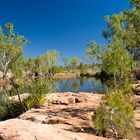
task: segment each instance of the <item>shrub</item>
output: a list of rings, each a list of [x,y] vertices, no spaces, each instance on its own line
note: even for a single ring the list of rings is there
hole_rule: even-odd
[[[112,135],[118,138],[122,138],[127,137],[132,134],[133,130],[133,117],[134,115],[133,110],[133,106],[129,103],[128,99],[130,99],[125,97],[128,95],[124,95],[122,91],[115,91],[103,97],[102,100],[102,101],[98,109],[97,109],[93,118],[93,123],[95,128],[98,135],[106,136],[107,135]]]
[[[11,100],[7,97],[5,97],[0,103],[0,119],[5,120],[5,119],[14,118],[18,116],[24,112],[26,111],[25,108],[20,102]]]
[[[45,79],[47,80],[40,78],[36,78],[29,81],[22,87],[20,88],[19,86],[16,90],[16,88],[13,90],[9,92],[10,91],[7,91],[7,95],[0,101],[0,119],[5,120],[5,119],[14,118],[18,116],[23,113],[29,109],[33,108],[37,108],[41,107],[46,100],[46,93],[53,92],[55,90],[56,86],[56,84],[54,80],[52,79]],[[27,99],[23,100],[20,99],[20,94],[25,93],[25,88],[27,93],[27,90],[30,94],[30,95]],[[18,100],[19,101],[16,101],[9,99],[9,95],[17,95],[19,97]]]
[[[64,68],[65,67],[59,66],[54,66],[53,69],[53,74],[59,73],[63,73],[66,72]]]
[[[46,100],[47,98],[46,99],[46,94],[54,91],[56,87],[56,84],[54,80],[53,79],[49,79],[35,78],[37,79],[33,79],[30,83],[27,88],[29,89],[30,96],[28,98],[25,103],[28,109],[33,108],[37,108],[41,107]]]

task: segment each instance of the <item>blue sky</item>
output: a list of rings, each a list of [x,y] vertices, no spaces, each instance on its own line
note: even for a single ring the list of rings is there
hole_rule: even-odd
[[[61,57],[66,57],[70,58],[73,57],[77,57],[81,59],[86,49],[86,45],[89,41],[94,40],[101,44],[105,44],[105,41],[102,36],[102,30],[107,28],[104,21],[104,16],[109,15],[116,14],[125,9],[129,7],[129,0],[0,0],[0,25],[2,26],[8,22],[12,22],[15,27],[15,31],[26,36],[31,42],[25,49],[25,57],[29,57],[31,56],[35,57],[39,55],[44,54],[47,50],[54,49],[59,51]]]

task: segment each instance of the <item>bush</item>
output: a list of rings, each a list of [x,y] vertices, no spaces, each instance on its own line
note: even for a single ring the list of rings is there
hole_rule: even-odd
[[[34,108],[38,108],[42,106],[45,101],[47,100],[46,95],[48,93],[55,91],[56,87],[56,84],[54,80],[53,79],[49,79],[35,78],[37,79],[33,79],[30,83],[27,88],[29,89],[30,96],[29,96],[25,102],[26,105],[28,109]]]
[[[65,71],[64,67],[60,66],[57,66],[53,67],[53,74],[60,73],[65,73]]]
[[[112,136],[114,136],[118,138],[122,138],[127,137],[132,134],[133,130],[133,117],[134,115],[133,110],[133,106],[129,103],[128,99],[130,99],[125,97],[128,95],[124,95],[122,91],[115,91],[102,98],[102,101],[98,109],[97,109],[93,118],[93,123],[95,128],[98,135],[107,136],[107,135]]]
[[[45,104],[46,99],[45,94],[41,93],[37,94],[31,94],[27,99],[25,103],[27,108],[29,109],[34,108],[38,108],[42,106],[43,104],[44,102]]]
[[[20,102],[11,100],[7,97],[3,99],[2,100],[0,103],[0,119],[3,120],[17,117],[18,116],[27,110],[25,108]]]
[[[7,94],[0,102],[0,119],[3,120],[17,117],[18,116],[28,110],[32,108],[37,108],[41,107],[46,100],[47,100],[46,95],[46,93],[53,92],[55,90],[56,86],[56,84],[54,80],[52,79],[47,79],[37,78],[35,79],[29,80],[22,88],[18,87],[18,88],[11,91],[9,93],[9,90]],[[16,101],[9,99],[9,95],[17,95],[19,98],[20,94],[25,93],[25,89],[24,91],[25,88],[27,93],[27,90],[30,94],[30,95],[27,99],[23,100],[19,99],[20,100]]]

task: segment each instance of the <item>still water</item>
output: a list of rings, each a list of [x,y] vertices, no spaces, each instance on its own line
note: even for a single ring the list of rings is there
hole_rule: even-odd
[[[99,79],[83,77],[80,78],[64,79],[55,79],[53,82],[55,83],[50,82],[49,79],[43,79],[39,82],[43,81],[45,83],[49,83],[47,84],[43,84],[46,85],[46,86],[42,88],[45,88],[47,92],[47,87],[47,85],[52,86],[51,91],[52,92],[76,92],[74,93],[80,92],[84,92],[95,93],[102,94],[107,93],[108,89],[106,84],[101,82],[101,80]],[[17,89],[16,89],[11,85],[7,85],[5,88],[1,87],[0,90],[0,100],[7,95],[12,96],[17,94]],[[30,93],[31,89],[27,86],[24,87],[18,90],[21,94],[24,93]],[[36,86],[32,86],[35,88],[36,88]],[[38,90],[37,88],[36,90]]]
[[[81,78],[65,79],[61,79],[56,82],[58,82],[58,86],[57,91],[60,92],[85,92],[100,93],[106,93],[107,91],[107,87],[105,83],[102,83],[100,79],[91,78],[81,77]]]

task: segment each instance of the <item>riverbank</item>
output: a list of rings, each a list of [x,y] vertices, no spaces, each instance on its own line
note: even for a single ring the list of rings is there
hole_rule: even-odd
[[[96,136],[95,132],[93,128],[92,119],[93,114],[94,116],[95,109],[99,106],[100,102],[100,100],[103,95],[98,94],[86,93],[74,93],[69,92],[65,93],[53,93],[46,96],[47,99],[49,99],[49,105],[47,102],[39,109],[32,109],[19,116],[18,118],[12,119],[6,121],[0,122],[0,139],[5,140],[24,140],[28,138],[28,140],[83,140],[102,140],[113,139],[111,138],[105,138]],[[139,140],[140,134],[140,107],[138,104],[135,110],[135,117],[134,124],[137,131],[135,131],[135,134],[132,139]],[[139,104],[140,98],[140,97],[136,95],[135,98]]]
[[[51,77],[54,78],[75,78],[80,77],[80,74],[76,73],[59,73],[55,74]]]

